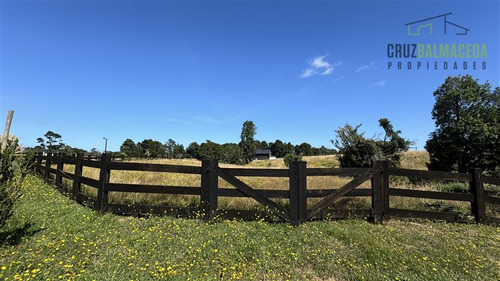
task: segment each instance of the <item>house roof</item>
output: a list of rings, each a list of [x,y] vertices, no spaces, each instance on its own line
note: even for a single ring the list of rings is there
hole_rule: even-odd
[[[257,151],[256,149],[256,154],[263,154],[268,155],[272,152],[268,149],[258,149]]]

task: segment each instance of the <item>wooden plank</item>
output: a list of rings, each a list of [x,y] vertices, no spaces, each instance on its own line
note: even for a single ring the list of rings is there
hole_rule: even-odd
[[[41,170],[42,164],[41,166],[43,154],[42,152],[38,152],[37,156],[36,157],[35,173],[36,175],[40,175],[41,174]]]
[[[470,169],[470,171],[472,180],[469,184],[469,189],[474,199],[471,203],[471,209],[472,213],[475,217],[476,223],[481,223],[486,216],[485,195],[483,182],[482,181],[482,173],[481,169]]]
[[[268,198],[289,198],[289,191],[287,190],[264,189],[253,189],[255,190],[263,195]],[[219,188],[218,191],[218,196],[223,197],[248,197],[248,196],[238,189],[234,188]]]
[[[200,207],[200,213],[204,215],[204,219],[207,221],[211,221],[214,217],[215,213],[217,209],[218,199],[218,160],[202,160],[201,174]]]
[[[430,179],[447,180],[451,180],[468,182],[472,180],[471,176],[468,174],[459,173],[455,173],[436,171],[415,170],[411,169],[389,168],[389,174],[392,176],[396,176],[413,177]]]
[[[55,168],[48,168],[48,171],[52,174],[57,174],[58,170]]]
[[[499,197],[495,197],[487,195],[485,197],[485,201],[486,203],[500,205],[500,199]]]
[[[199,212],[199,208],[195,207],[180,207],[162,206],[140,205],[111,204],[104,205],[105,210],[116,214],[133,215],[149,214],[166,215],[172,215],[184,217],[190,217],[194,218],[198,216]]]
[[[110,170],[108,166],[111,162],[111,155],[108,153],[103,153],[101,156],[101,160],[99,163],[99,167],[100,171],[98,184],[97,187],[97,197],[96,210],[101,211],[99,212],[104,212],[104,206],[108,204],[108,192],[104,190],[105,183],[109,183],[110,175]]]
[[[81,161],[82,165],[83,166],[84,166],[96,168],[100,168],[100,161],[96,161],[84,159]]]
[[[67,172],[66,172],[62,170],[57,170],[57,174],[62,177],[70,180],[73,180],[74,176],[74,174]]]
[[[350,176],[355,177],[360,175],[371,170],[371,168],[307,168],[306,172],[307,176]]]
[[[306,193],[308,198],[313,198],[324,197],[328,195],[337,191],[339,189],[308,189]],[[352,190],[343,196],[348,197],[369,197],[373,194],[371,189],[363,188],[359,188],[361,189],[356,189]]]
[[[146,193],[173,194],[196,195],[200,195],[200,187],[175,186],[155,185],[126,184],[120,183],[106,183],[104,186],[104,190],[110,192],[123,192]]]
[[[57,158],[57,170],[55,172],[56,177],[55,182],[57,184],[62,184],[62,176],[60,175],[60,171],[63,171],[64,167],[64,163],[62,159],[62,155],[60,153]]]
[[[392,196],[410,197],[417,198],[436,199],[443,200],[458,201],[473,202],[473,198],[472,194],[461,193],[441,192],[429,191],[415,190],[396,188],[389,188],[389,195]]]
[[[66,186],[61,183],[56,183],[55,185],[60,192],[63,193],[69,193],[70,191],[70,189]]]
[[[49,153],[51,154],[47,156],[47,159],[52,162],[56,162],[58,159],[57,153]]]
[[[371,181],[372,189],[371,220],[375,223],[383,223],[384,209],[384,192],[383,188],[382,169],[383,165],[382,161],[374,161],[373,168],[379,171],[379,172],[373,174]]]
[[[99,184],[99,181],[94,179],[82,176],[79,177],[79,182],[95,188],[98,188]]]
[[[45,164],[44,177],[42,177],[46,180],[50,178],[49,176],[51,167],[50,168],[51,164],[51,160],[50,162],[49,157],[51,156],[47,155],[45,159],[46,159]]]
[[[288,177],[289,175],[289,170],[287,169],[277,169],[245,168],[224,168],[224,170],[228,173],[233,176],[238,176],[259,177]]]
[[[84,155],[83,153],[78,153],[76,158],[75,161],[72,191],[72,198],[76,200],[76,193],[81,192],[81,187],[80,178],[82,174],[83,169],[82,166],[82,162]]]
[[[385,160],[383,160],[382,162],[381,160],[381,165],[380,170],[381,168],[381,176],[380,180],[381,180],[382,197],[383,205],[383,213],[385,213],[390,207],[389,189],[390,185],[389,170],[390,166],[389,161]]]
[[[314,216],[320,211],[330,205],[335,201],[343,196],[367,180],[371,178],[371,171],[367,171],[355,178],[335,192],[328,195],[322,200],[309,209],[307,217],[308,219]]]
[[[500,185],[500,178],[493,177],[487,176],[482,176],[482,180],[484,184],[485,183],[496,185]]]
[[[76,158],[72,157],[62,157],[63,162],[66,164],[75,164],[76,162]]]
[[[123,170],[142,171],[165,172],[179,173],[196,174],[201,174],[201,167],[197,166],[172,165],[164,164],[135,163],[126,162],[110,162],[108,166],[109,170]]]
[[[483,223],[488,224],[500,226],[500,218],[490,217],[486,217],[483,219]]]
[[[443,220],[453,222],[455,222],[459,220],[458,214],[454,213],[444,212],[439,212],[425,211],[415,210],[397,209],[391,208],[387,210],[386,215],[393,217],[420,218],[434,220]]]
[[[341,209],[324,209],[311,218],[311,220],[337,219],[352,218],[363,218],[371,216],[371,209],[355,209],[351,210]]]
[[[292,161],[289,166],[289,213],[290,221],[293,226],[298,226],[298,225],[306,222],[307,218],[307,173],[306,175],[307,166],[306,162],[302,161]]]
[[[289,220],[288,219],[287,211],[285,210],[274,202],[266,197],[261,193],[255,190],[240,180],[226,172],[221,168],[217,169],[220,177],[235,187],[248,196],[254,199],[258,202],[268,207],[273,211],[279,216],[285,220]]]

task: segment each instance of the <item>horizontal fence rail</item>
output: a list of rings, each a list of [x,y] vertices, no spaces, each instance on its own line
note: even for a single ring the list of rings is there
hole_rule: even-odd
[[[78,203],[88,206],[99,212],[111,212],[119,214],[166,214],[179,216],[200,217],[210,221],[217,216],[229,218],[251,219],[264,218],[286,221],[296,226],[309,220],[331,218],[364,217],[376,223],[382,223],[385,218],[397,217],[418,218],[456,222],[467,221],[459,213],[422,210],[410,210],[390,207],[391,198],[400,197],[466,202],[470,205],[470,213],[477,223],[500,223],[500,219],[486,216],[486,204],[500,205],[500,199],[495,193],[484,190],[484,185],[500,185],[500,179],[483,175],[479,169],[473,169],[467,174],[392,168],[387,161],[375,161],[372,168],[307,168],[306,163],[301,161],[291,162],[288,169],[238,168],[229,168],[219,167],[217,160],[203,160],[201,166],[194,166],[123,162],[123,158],[113,158],[108,154],[104,154],[99,158],[89,158],[80,153],[73,158],[57,154],[44,155],[40,152],[35,158],[34,173],[49,181],[53,180],[57,189],[67,194]],[[112,171],[142,171],[162,173],[177,173],[199,175],[201,179],[199,186],[177,186],[156,184],[148,185],[142,184],[109,182]],[[196,196],[200,198],[199,206],[182,207],[176,206],[153,206],[137,204],[109,203],[109,192],[130,193],[140,193]],[[458,193],[408,189],[390,185],[390,177],[404,177],[412,180],[416,179],[461,182],[469,185],[468,192]],[[223,210],[218,208],[218,199],[227,197],[240,198],[252,198],[263,206],[265,210]],[[288,189],[255,189],[237,177],[259,177],[288,178]],[[307,178],[326,176],[347,177],[351,179],[343,186],[326,189],[307,188]],[[333,203],[343,197],[362,197],[371,200],[371,208],[359,209],[330,209]],[[99,169],[99,179],[93,179],[82,175],[84,167]],[[230,184],[234,188],[223,188],[218,186],[219,178]],[[82,192],[82,184],[94,190],[94,196]],[[69,172],[64,170],[65,165],[74,165],[73,170]],[[371,184],[369,188],[360,186],[367,181]],[[71,186],[63,185],[63,179],[71,182]],[[308,204],[309,199],[316,200],[314,204]],[[280,199],[281,204],[272,199]]]

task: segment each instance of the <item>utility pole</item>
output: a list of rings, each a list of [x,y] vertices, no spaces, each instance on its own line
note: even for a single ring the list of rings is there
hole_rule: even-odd
[[[4,133],[2,137],[1,151],[5,151],[7,147],[8,143],[9,133],[12,120],[14,112],[13,110],[9,110],[7,116],[5,128]]]
[[[108,139],[105,137],[102,138],[105,140],[105,148],[104,153],[107,153],[107,143]]]

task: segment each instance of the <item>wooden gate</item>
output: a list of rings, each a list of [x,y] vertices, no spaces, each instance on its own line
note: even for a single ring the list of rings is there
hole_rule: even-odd
[[[306,221],[311,219],[320,212],[325,209],[334,202],[353,190],[367,180],[372,178],[373,170],[369,169],[356,177],[342,187],[326,196],[320,201],[307,210]]]
[[[287,210],[276,203],[267,197],[259,191],[253,188],[236,177],[230,174],[226,169],[218,167],[217,172],[219,177],[226,181],[232,185],[238,190],[248,197],[249,197],[255,200],[268,208],[271,212],[275,214],[285,221],[289,221],[290,219],[289,215]]]

